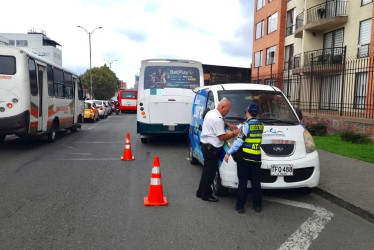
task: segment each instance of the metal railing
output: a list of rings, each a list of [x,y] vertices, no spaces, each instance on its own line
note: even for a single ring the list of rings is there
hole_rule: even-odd
[[[296,29],[301,28],[299,27],[303,26],[304,20],[304,12],[301,12],[296,18]]]
[[[342,64],[343,62],[344,57],[345,53],[345,48],[343,47],[336,47],[334,48],[329,48],[311,51],[306,52],[304,53],[304,57],[303,66],[320,65],[331,65]]]
[[[295,28],[296,25],[292,25],[287,27],[286,28],[286,36],[288,36],[294,34]]]
[[[347,16],[347,5],[348,1],[342,0],[332,0],[334,1],[329,1],[325,3],[320,4],[308,9],[307,10],[307,18],[306,22],[307,24],[313,22],[320,21],[318,20],[334,17],[343,16]]]

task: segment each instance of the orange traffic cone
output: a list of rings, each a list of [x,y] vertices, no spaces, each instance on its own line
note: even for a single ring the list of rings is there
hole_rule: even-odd
[[[155,156],[152,171],[149,189],[148,197],[144,197],[144,205],[147,206],[155,206],[168,205],[168,203],[167,198],[163,196],[163,190],[161,182],[161,176],[159,158],[158,156]]]
[[[128,160],[133,160],[135,159],[133,155],[132,157],[131,144],[130,139],[130,135],[131,134],[127,133],[125,144],[125,147],[123,155],[121,158],[121,160],[125,160],[130,161]]]

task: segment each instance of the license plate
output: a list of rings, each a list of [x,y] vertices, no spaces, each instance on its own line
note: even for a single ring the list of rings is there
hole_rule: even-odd
[[[271,165],[271,171],[270,175],[273,176],[293,176],[293,165],[291,164],[273,164],[275,165]]]

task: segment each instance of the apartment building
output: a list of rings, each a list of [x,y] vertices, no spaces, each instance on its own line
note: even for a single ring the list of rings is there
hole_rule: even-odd
[[[32,30],[27,33],[0,33],[0,38],[3,37],[5,41],[4,45],[10,46],[14,46],[28,51],[34,54],[42,57],[58,65],[62,66],[62,53],[60,48],[60,44],[46,36],[46,31],[36,31]],[[1,43],[2,38],[0,42]]]
[[[255,0],[254,31],[252,65],[252,79],[261,83],[277,86],[283,90],[293,105],[302,109],[304,113],[314,117],[330,119],[343,118],[353,118],[362,119],[374,126],[374,77],[372,69],[374,65],[374,34],[372,22],[373,12],[373,0]],[[271,51],[276,51],[273,58]],[[277,27],[274,32],[275,23]]]

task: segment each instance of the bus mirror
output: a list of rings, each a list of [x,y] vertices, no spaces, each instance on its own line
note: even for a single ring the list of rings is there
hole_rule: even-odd
[[[296,108],[296,113],[300,121],[303,119],[303,115],[301,110],[298,108]]]

